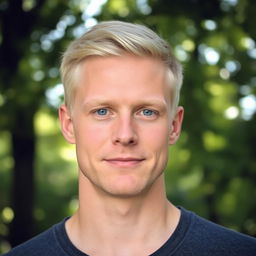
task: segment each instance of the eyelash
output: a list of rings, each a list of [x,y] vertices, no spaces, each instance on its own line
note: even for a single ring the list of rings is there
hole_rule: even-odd
[[[156,113],[158,112],[151,109],[146,108],[144,109],[143,109],[139,112],[141,112],[145,115],[143,116],[150,116],[158,114]],[[152,114],[148,115],[143,111],[147,111],[151,113]]]
[[[159,115],[159,111],[154,110],[149,108],[145,108],[141,109],[138,113],[139,113],[139,116],[141,116],[145,119],[150,120],[155,120]],[[147,111],[151,113],[150,115],[146,115],[144,111]]]
[[[100,119],[104,119],[108,118],[111,113],[111,112],[108,108],[104,107],[103,107],[96,109],[92,110],[92,114],[96,116],[96,118]],[[105,113],[100,114],[100,111],[102,111]]]

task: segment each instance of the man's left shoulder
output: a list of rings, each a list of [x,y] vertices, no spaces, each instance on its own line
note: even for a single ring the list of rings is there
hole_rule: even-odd
[[[198,239],[201,243],[207,245],[208,249],[225,253],[224,255],[237,255],[256,256],[256,238],[249,236],[227,228],[219,225],[195,215],[193,225],[192,231],[193,233],[194,239]]]

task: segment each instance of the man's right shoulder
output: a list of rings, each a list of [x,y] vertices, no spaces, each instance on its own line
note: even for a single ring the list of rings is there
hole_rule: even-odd
[[[15,247],[5,254],[1,255],[4,256],[48,256],[46,255],[56,256],[63,255],[63,253],[59,247],[59,245],[56,239],[55,230],[55,229],[57,225],[61,225],[63,223],[58,223],[49,229],[40,234],[25,242]]]

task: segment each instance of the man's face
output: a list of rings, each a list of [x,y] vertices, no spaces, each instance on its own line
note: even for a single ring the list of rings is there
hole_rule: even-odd
[[[179,135],[184,110],[180,107],[175,117],[171,119],[171,104],[170,99],[171,87],[166,68],[159,60],[147,57],[137,57],[129,55],[119,57],[90,57],[80,66],[80,75],[72,108],[72,114],[70,114],[66,107],[62,106],[60,110],[60,116],[63,134],[68,141],[76,144],[77,157],[80,170],[89,183],[95,189],[113,196],[126,197],[138,195],[151,187],[163,173],[168,157],[168,145],[175,143]]]

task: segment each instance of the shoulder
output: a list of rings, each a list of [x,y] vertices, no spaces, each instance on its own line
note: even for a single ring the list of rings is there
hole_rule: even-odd
[[[194,213],[190,213],[191,215],[191,224],[186,236],[186,242],[187,246],[191,246],[200,250],[205,250],[214,254],[204,254],[207,255],[244,255],[251,256],[256,255],[256,239],[252,237],[243,234],[229,229],[219,225],[200,217]]]
[[[60,251],[59,245],[56,238],[55,231],[59,226],[64,225],[64,221],[62,221],[49,229],[40,234],[25,242],[12,249],[12,250],[2,256],[42,256],[49,255],[53,256],[64,255],[56,252]]]

